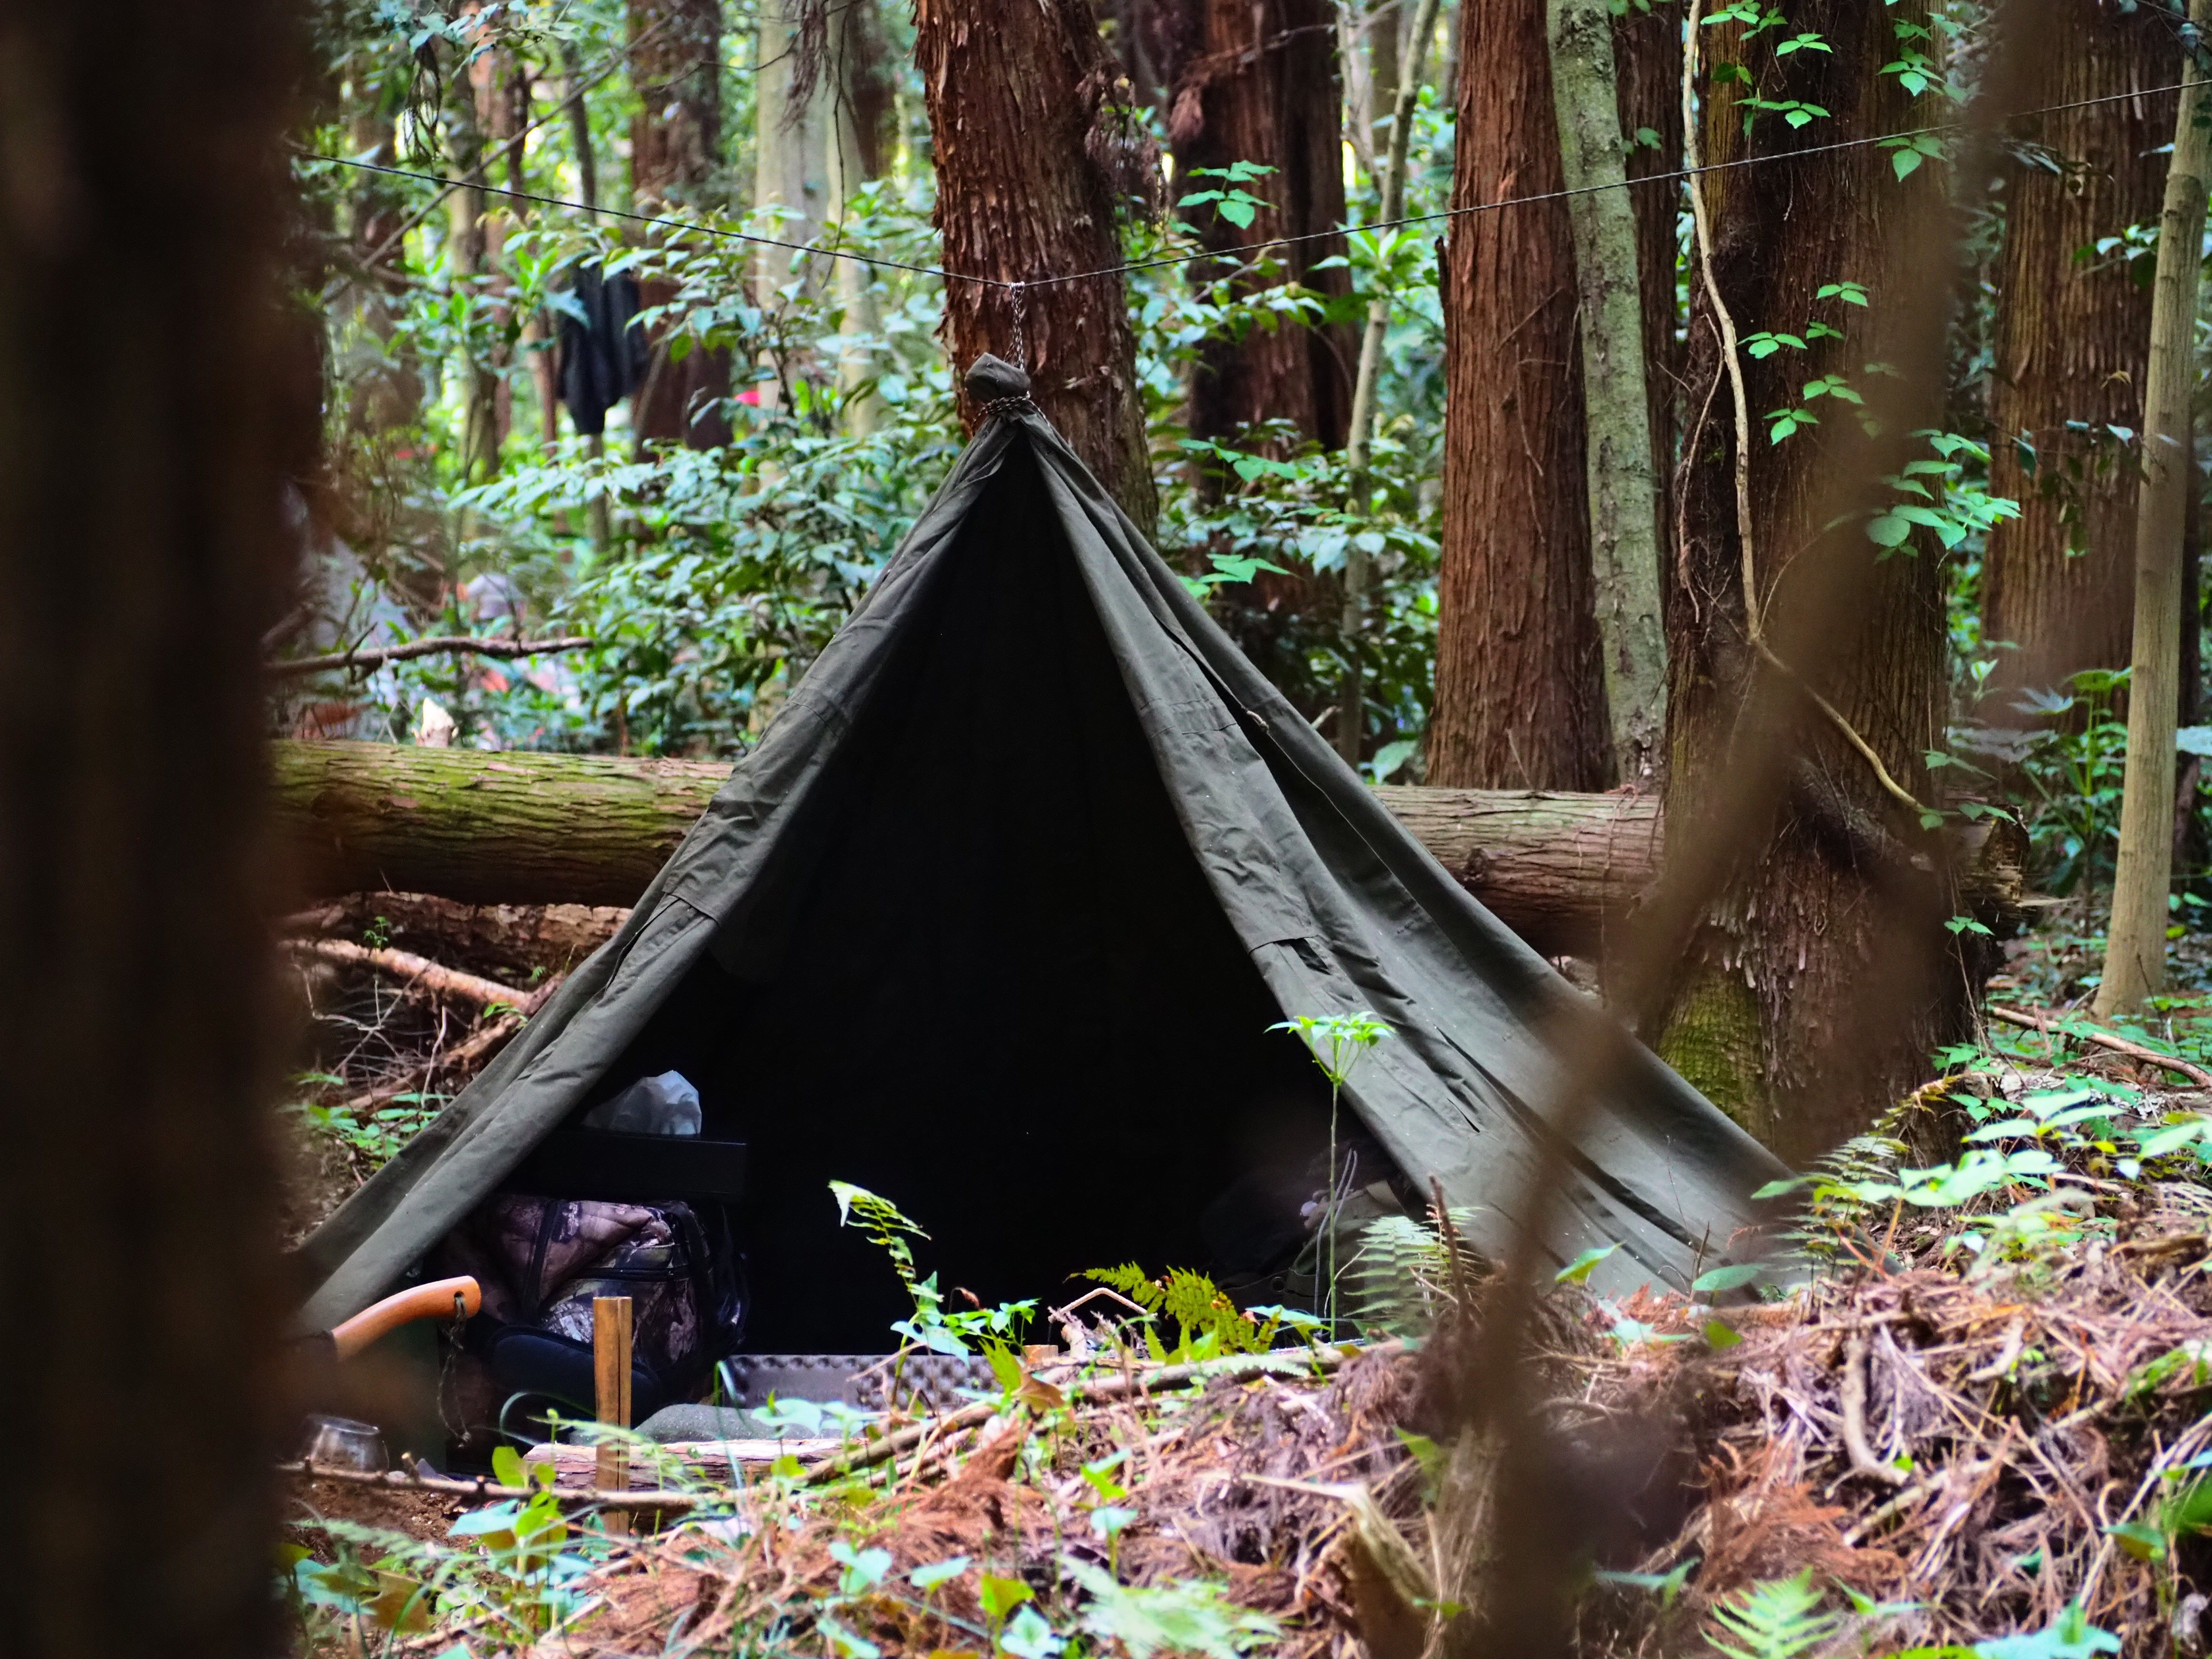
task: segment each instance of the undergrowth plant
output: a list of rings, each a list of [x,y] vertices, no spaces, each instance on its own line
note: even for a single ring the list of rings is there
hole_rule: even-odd
[[[1334,1015],[1292,1017],[1267,1029],[1295,1032],[1303,1040],[1331,1085],[1328,1156],[1328,1186],[1321,1222],[1321,1316],[1333,1330],[1338,1316],[1337,1216],[1343,1195],[1338,1161],[1339,1115],[1342,1091],[1353,1069],[1371,1048],[1393,1034],[1390,1026],[1370,1012],[1362,1011]]]
[[[1133,1262],[1115,1267],[1090,1269],[1084,1276],[1107,1285],[1140,1307],[1150,1317],[1141,1331],[1147,1352],[1155,1361],[1188,1364],[1231,1355],[1264,1352],[1273,1347],[1281,1332],[1310,1330],[1318,1322],[1281,1307],[1240,1308],[1205,1274],[1171,1267],[1155,1279]],[[1158,1330],[1163,1321],[1174,1322],[1176,1339],[1171,1346],[1164,1341]]]
[[[884,1252],[915,1305],[912,1317],[893,1322],[890,1328],[909,1344],[954,1357],[970,1357],[981,1347],[987,1352],[1013,1350],[1038,1304],[1032,1298],[991,1308],[947,1312],[936,1273],[920,1278],[908,1239],[929,1236],[888,1200],[857,1185],[834,1180],[829,1183],[839,1206],[840,1225],[856,1225]]]
[[[1399,1214],[1377,1218],[1362,1229],[1359,1245],[1346,1267],[1352,1316],[1364,1328],[1401,1338],[1417,1336],[1432,1328],[1443,1308],[1455,1297],[1457,1285],[1475,1280],[1488,1272],[1489,1263],[1467,1243],[1460,1226],[1473,1218],[1474,1210],[1462,1206],[1448,1212],[1453,1226],[1449,1239],[1436,1222]]]

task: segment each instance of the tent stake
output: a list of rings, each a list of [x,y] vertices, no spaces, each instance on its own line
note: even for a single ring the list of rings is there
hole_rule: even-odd
[[[593,1298],[593,1352],[595,1370],[597,1419],[600,1424],[627,1429],[631,1425],[633,1305],[630,1297]],[[627,1447],[616,1442],[604,1442],[598,1447],[596,1483],[600,1490],[624,1490],[628,1486]],[[609,1532],[628,1531],[628,1516],[609,1512],[603,1520]]]

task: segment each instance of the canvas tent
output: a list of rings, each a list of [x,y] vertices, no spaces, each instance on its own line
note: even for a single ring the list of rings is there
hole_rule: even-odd
[[[900,1303],[890,1274],[837,1217],[825,1182],[835,1176],[883,1191],[930,1229],[933,1264],[983,1299],[1064,1294],[1065,1274],[1127,1259],[1198,1267],[1283,1227],[1279,1193],[1327,1132],[1328,1085],[1295,1038],[1266,1029],[1286,1015],[1371,1010],[1395,1029],[1352,1075],[1345,1109],[1402,1176],[1475,1208],[1474,1242],[1504,1251],[1559,1070],[1547,1011],[1579,994],[1477,903],[1377,805],[1355,774],[1237,651],[1025,398],[986,423],[883,574],[614,937],[471,1086],[304,1244],[311,1324],[331,1325],[386,1291],[547,1135],[634,1079],[676,1066],[700,1085],[709,1132],[749,1142],[752,1164],[743,1215],[757,1300],[752,1347],[779,1351],[879,1347]],[[1752,1219],[1747,1194],[1782,1170],[1746,1133],[1650,1057],[1580,1137],[1547,1238],[1559,1259],[1618,1241],[1597,1284],[1684,1283]]]

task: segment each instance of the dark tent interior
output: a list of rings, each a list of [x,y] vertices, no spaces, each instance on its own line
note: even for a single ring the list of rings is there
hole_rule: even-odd
[[[586,1103],[596,1103],[636,1078],[674,1067],[701,1089],[708,1134],[750,1143],[749,1194],[736,1215],[754,1297],[744,1346],[753,1352],[882,1352],[908,1306],[888,1263],[856,1229],[840,1229],[830,1180],[854,1181],[900,1204],[931,1236],[915,1252],[958,1306],[1033,1296],[1063,1302],[1071,1274],[1127,1261],[1205,1268],[1253,1301],[1271,1301],[1302,1238],[1297,1211],[1324,1182],[1328,1086],[1298,1040],[1267,1027],[1284,1017],[1205,885],[1027,446],[1013,445],[1007,470],[932,574],[931,626],[912,629],[843,745],[825,791],[753,891],[764,901],[725,921],[715,945]],[[1369,1140],[1359,1179],[1382,1173]]]

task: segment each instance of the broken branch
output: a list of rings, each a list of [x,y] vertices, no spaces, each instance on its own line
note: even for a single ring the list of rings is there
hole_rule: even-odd
[[[437,654],[470,654],[509,659],[589,648],[598,642],[589,637],[568,636],[540,640],[500,639],[468,635],[426,637],[389,647],[355,650],[311,658],[280,660],[267,665],[266,672],[275,678],[288,678],[380,666],[390,663]]]
[[[2162,1054],[2117,1035],[2081,1024],[2063,1023],[2017,1008],[1990,1003],[1985,1010],[1989,1017],[2014,1026],[2071,1038],[2149,1063],[2189,1079],[2196,1087],[2212,1090],[2212,1073],[2176,1056]]]
[[[296,954],[349,965],[367,966],[409,980],[430,990],[474,1002],[480,1007],[504,1006],[519,1010],[531,1000],[531,994],[465,971],[448,968],[412,952],[366,946],[342,940],[287,939],[285,947]]]

